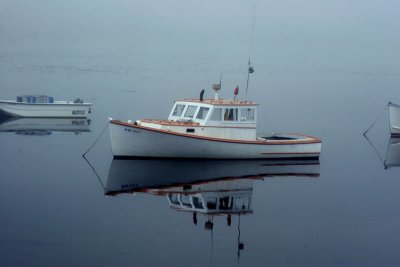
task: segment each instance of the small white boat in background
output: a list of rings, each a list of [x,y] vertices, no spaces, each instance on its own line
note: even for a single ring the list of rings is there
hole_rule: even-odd
[[[77,134],[84,132],[90,132],[89,126],[90,124],[90,120],[83,118],[30,118],[8,117],[0,117],[0,132],[13,132],[17,134],[32,135],[43,135],[50,134],[55,131],[60,132],[73,132]]]
[[[391,102],[389,102],[389,111],[390,127],[391,135],[394,136],[400,136],[400,106],[399,104],[395,104]]]
[[[73,101],[55,101],[52,97],[41,95],[26,95],[17,97],[17,101],[7,100],[0,100],[0,110],[3,114],[3,115],[19,117],[37,117],[82,118],[87,117],[91,110],[91,103],[84,103],[82,99],[77,99]]]
[[[220,83],[213,86],[215,92],[215,99],[203,99],[203,91],[200,95],[200,99],[186,99],[176,101],[167,120],[147,119],[126,122],[110,119],[109,124],[112,150],[114,157],[144,157],[167,158],[198,158],[245,159],[268,158],[318,158],[321,151],[321,139],[301,134],[275,134],[268,136],[257,136],[257,104],[252,101],[224,100],[219,98]]]

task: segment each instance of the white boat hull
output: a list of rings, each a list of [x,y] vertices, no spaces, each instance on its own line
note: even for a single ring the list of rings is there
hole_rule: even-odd
[[[400,138],[394,138],[392,137],[389,141],[388,147],[387,150],[385,162],[384,161],[385,168],[397,166],[400,166]]]
[[[391,135],[400,135],[400,105],[389,103],[389,111],[390,127]]]
[[[318,158],[321,150],[321,142],[319,139],[300,135],[298,140],[251,141],[231,140],[216,138],[210,138],[156,129],[140,126],[134,124],[111,120],[109,124],[110,128],[111,141],[112,151],[115,157],[144,157],[167,158],[205,158],[236,159],[277,158]]]
[[[82,118],[87,117],[90,110],[91,103],[77,103],[60,101],[52,103],[29,103],[10,101],[0,101],[0,109],[4,114],[9,116],[24,117],[54,117],[77,118]]]

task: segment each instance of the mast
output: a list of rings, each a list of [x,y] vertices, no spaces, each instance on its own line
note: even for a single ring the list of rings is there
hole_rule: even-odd
[[[254,68],[252,67],[251,66],[250,57],[249,55],[248,66],[248,73],[247,77],[246,90],[246,98],[247,96],[249,81],[250,74],[254,72]]]
[[[253,43],[253,39],[254,33],[256,16],[257,0],[255,2],[253,13],[253,20],[251,32],[250,39],[249,50],[248,67],[248,71],[246,87],[246,97],[247,99],[247,95],[249,83],[250,74],[254,73],[254,69],[251,65],[251,52]]]

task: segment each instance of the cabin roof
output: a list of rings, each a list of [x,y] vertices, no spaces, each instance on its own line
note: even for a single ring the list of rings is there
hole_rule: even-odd
[[[203,99],[203,101],[201,101],[198,99],[182,99],[180,100],[175,101],[178,102],[190,102],[197,103],[202,104],[200,103],[206,104],[220,106],[257,106],[258,104],[252,101],[247,101],[228,99],[221,99],[217,100],[213,99]]]

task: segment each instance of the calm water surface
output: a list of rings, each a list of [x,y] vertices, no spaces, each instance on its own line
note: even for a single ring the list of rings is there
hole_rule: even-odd
[[[207,97],[212,97],[211,84],[218,82],[221,68],[213,65],[213,54],[195,47],[195,54],[175,53],[164,47],[142,48],[130,53],[63,53],[5,52],[0,55],[1,99],[12,99],[21,94],[47,94],[65,100],[81,97],[93,104],[90,123],[80,120],[65,120],[58,129],[46,127],[32,129],[26,121],[2,121],[0,128],[0,245],[2,266],[398,266],[400,262],[400,184],[399,167],[384,168],[381,159],[385,159],[390,141],[387,110],[367,135],[374,149],[362,134],[378,116],[388,101],[399,102],[400,75],[390,70],[366,70],[348,67],[302,67],[296,64],[280,65],[277,58],[271,62],[257,61],[256,71],[252,77],[249,97],[260,104],[258,131],[263,132],[301,132],[320,137],[323,141],[320,162],[244,161],[181,161],[113,160],[107,128],[96,144],[86,155],[89,164],[82,156],[101,134],[109,117],[123,119],[166,118],[175,98],[196,97],[204,87]],[[232,55],[218,59],[224,67],[222,97],[233,97],[233,90],[238,83],[243,97],[247,65]],[[208,212],[204,210],[206,199],[209,203]],[[189,208],[194,202],[197,212]],[[38,120],[34,124],[49,123]]]

